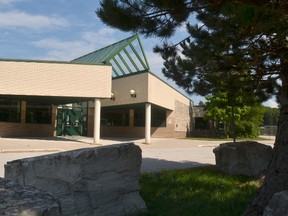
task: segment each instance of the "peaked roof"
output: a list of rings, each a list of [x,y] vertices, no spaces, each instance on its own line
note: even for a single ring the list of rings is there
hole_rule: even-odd
[[[138,72],[149,71],[149,65],[146,58],[141,42],[137,34],[133,36],[125,39],[115,43],[103,48],[87,54],[81,57],[72,60],[72,62],[83,63],[99,63],[110,64],[112,65],[113,77],[118,77],[129,74]]]

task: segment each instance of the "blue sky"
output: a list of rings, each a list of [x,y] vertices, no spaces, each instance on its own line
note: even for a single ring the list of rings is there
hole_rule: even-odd
[[[131,36],[131,33],[124,33],[119,30],[110,28],[102,23],[95,13],[99,5],[99,0],[4,0],[0,0],[0,58],[25,59],[50,60],[68,61],[123,39]],[[148,39],[141,37],[141,39],[146,55],[152,71],[163,79],[165,79],[161,73],[162,61],[161,57],[155,54],[152,50],[155,44],[160,43],[159,39],[153,38]],[[177,32],[177,36],[180,38],[185,38],[185,32],[180,28]],[[197,105],[200,100],[204,100],[203,98],[192,95],[191,98]],[[274,105],[272,101],[268,105]],[[172,85],[172,80],[168,82]]]

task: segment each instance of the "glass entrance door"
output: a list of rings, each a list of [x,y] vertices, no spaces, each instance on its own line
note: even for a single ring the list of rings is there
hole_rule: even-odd
[[[85,136],[86,134],[86,124],[87,126],[86,118],[81,111],[82,110],[74,109],[68,109],[60,108],[58,109],[57,118],[57,136]]]

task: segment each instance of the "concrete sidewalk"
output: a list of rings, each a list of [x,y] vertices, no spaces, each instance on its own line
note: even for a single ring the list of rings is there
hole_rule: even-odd
[[[120,143],[133,142],[138,145],[139,145],[142,150],[142,155],[143,159],[142,163],[141,172],[155,172],[163,170],[186,168],[211,164],[215,164],[215,160],[213,152],[213,149],[224,141],[207,141],[203,140],[181,139],[153,138],[151,140],[151,145],[144,144],[144,139],[101,139],[101,145],[93,145],[93,139],[86,137],[54,137],[52,138],[31,138],[27,139],[5,138],[0,138],[0,177],[4,177],[4,164],[8,161],[14,160],[22,158],[31,157],[47,154],[82,148],[89,148],[104,145],[118,144]],[[264,144],[273,145],[274,141],[274,136],[270,140],[260,141],[259,142]]]

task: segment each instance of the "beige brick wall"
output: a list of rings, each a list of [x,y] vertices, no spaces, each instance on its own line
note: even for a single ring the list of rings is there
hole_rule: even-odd
[[[6,61],[2,60],[0,63],[0,94],[5,95],[22,95],[45,96],[83,97],[92,97],[105,98],[110,97],[111,91],[111,85],[112,67],[105,65],[90,65],[54,62],[12,61]]]

